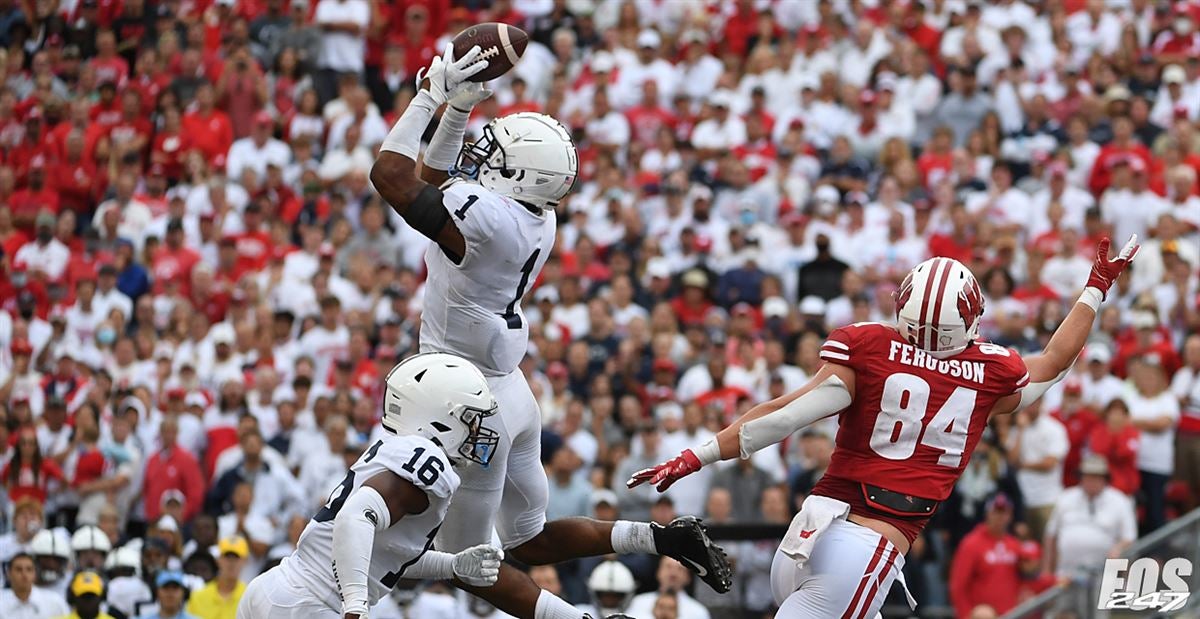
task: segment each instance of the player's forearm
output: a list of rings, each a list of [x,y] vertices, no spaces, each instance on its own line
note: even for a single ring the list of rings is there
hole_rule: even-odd
[[[449,170],[454,164],[461,148],[469,117],[470,111],[457,108],[452,103],[447,105],[436,130],[426,149],[420,174],[421,179],[430,184],[439,186],[449,178]]]
[[[369,609],[368,581],[372,550],[376,532],[384,530],[390,525],[390,513],[387,504],[379,493],[370,487],[364,486],[347,499],[334,520],[332,553],[333,573],[343,604],[342,613],[366,615]]]
[[[1030,382],[1048,381],[1071,367],[1086,343],[1096,316],[1096,310],[1081,300],[1075,304],[1062,324],[1058,327],[1045,347],[1041,356],[1044,362],[1040,372],[1035,375],[1034,368],[1030,367]]]
[[[412,100],[381,145],[380,154],[372,168],[370,178],[377,191],[401,215],[425,185],[416,175],[416,162],[420,149],[420,141],[438,105],[427,91],[421,89]]]

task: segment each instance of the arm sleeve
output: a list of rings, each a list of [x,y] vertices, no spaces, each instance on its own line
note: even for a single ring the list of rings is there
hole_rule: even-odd
[[[332,552],[333,573],[343,604],[342,613],[355,613],[365,617],[369,608],[368,577],[375,534],[390,527],[390,512],[382,496],[371,486],[360,486],[345,502],[334,520]]]
[[[404,571],[404,578],[438,580],[448,580],[454,578],[453,563],[455,555],[451,553],[432,550],[425,553],[412,565]]]
[[[851,398],[844,382],[835,375],[831,375],[812,389],[775,411],[746,423],[739,430],[740,455],[744,459],[749,458],[754,452],[781,441],[797,430],[838,412],[850,405]]]

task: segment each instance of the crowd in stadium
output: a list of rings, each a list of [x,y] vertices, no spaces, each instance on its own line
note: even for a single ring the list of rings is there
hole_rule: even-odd
[[[474,112],[469,136],[495,116],[535,109],[568,125],[580,151],[580,178],[558,214],[559,246],[523,303],[532,339],[522,366],[540,402],[551,519],[576,515],[668,522],[678,514],[702,515],[709,524],[786,525],[830,460],[837,420],[806,428],[779,448],[686,478],[661,496],[648,486],[626,491],[629,475],[705,440],[753,404],[798,389],[817,369],[823,335],[842,324],[893,319],[892,293],[907,270],[931,255],[956,257],[976,273],[985,294],[984,338],[1024,354],[1040,351],[1083,287],[1099,238],[1139,235],[1143,245],[1072,374],[1027,412],[994,419],[956,489],[907,558],[906,583],[924,607],[951,606],[955,617],[990,617],[1087,570],[1200,503],[1200,1],[1194,0],[631,0],[5,0],[0,3],[0,359],[0,617],[96,616],[147,617],[231,618],[244,583],[291,551],[300,532],[365,447],[380,435],[382,376],[417,350],[427,242],[375,195],[367,177],[379,145],[414,92],[414,77],[463,27],[488,20],[520,26],[532,37],[525,57]],[[734,591],[718,597],[668,559],[622,556],[637,581],[631,616],[691,619],[770,616],[769,569],[778,539],[724,543],[737,568]],[[443,584],[399,591],[371,616],[453,617],[500,616],[478,602],[456,607]],[[533,570],[535,581],[576,603],[590,602],[587,580],[598,559]]]

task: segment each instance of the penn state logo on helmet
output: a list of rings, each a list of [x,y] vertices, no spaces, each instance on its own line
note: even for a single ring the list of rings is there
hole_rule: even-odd
[[[907,275],[894,295],[899,332],[908,342],[939,358],[949,357],[966,349],[978,336],[980,320],[984,310],[983,296],[977,280],[966,266],[954,259],[943,257],[935,257],[920,263]]]

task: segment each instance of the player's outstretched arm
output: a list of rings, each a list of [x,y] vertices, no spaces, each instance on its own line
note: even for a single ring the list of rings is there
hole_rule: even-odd
[[[487,67],[487,61],[476,61],[481,52],[477,46],[457,60],[453,60],[452,46],[448,46],[444,56],[434,58],[427,72],[417,75],[418,92],[384,141],[370,174],[371,182],[384,200],[412,227],[458,257],[465,256],[465,241],[443,205],[441,191],[419,178],[416,171],[421,139],[435,111],[445,103],[457,98],[473,96],[478,88],[466,79]]]
[[[471,112],[477,104],[492,95],[492,91],[484,88],[482,84],[475,82],[464,82],[457,93],[448,100],[437,128],[425,151],[419,176],[424,182],[439,187],[449,179],[451,169],[456,163]]]
[[[1018,398],[1016,394],[998,402],[995,412],[1003,414],[1020,410],[1038,399],[1054,384],[1063,378],[1072,366],[1086,343],[1099,307],[1105,299],[1111,287],[1138,251],[1137,236],[1133,235],[1115,258],[1109,259],[1110,240],[1104,237],[1098,245],[1096,257],[1086,287],[1067,317],[1054,333],[1041,354],[1028,357],[1024,359],[1029,375],[1029,385],[1022,390]]]
[[[687,449],[671,460],[636,473],[627,481],[627,487],[632,488],[648,482],[662,492],[680,479],[697,471],[705,465],[739,456],[747,459],[754,452],[783,440],[797,430],[839,412],[851,403],[854,391],[855,373],[850,367],[826,363],[803,387],[791,393],[758,405],[717,434],[715,438],[695,448]]]
[[[385,530],[409,514],[420,514],[428,508],[429,500],[424,490],[388,470],[373,476],[345,501],[334,520],[332,557],[334,577],[343,601],[343,616],[347,619],[366,617],[368,610],[368,579],[375,534]],[[477,586],[488,586],[496,582],[504,552],[491,546],[476,546],[455,554],[430,551],[423,553],[408,570],[413,577],[446,580],[456,579]]]

